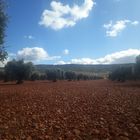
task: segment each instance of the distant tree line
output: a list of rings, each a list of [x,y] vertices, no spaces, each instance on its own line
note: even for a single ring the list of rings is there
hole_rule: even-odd
[[[113,80],[123,82],[127,80],[136,80],[140,79],[140,55],[136,57],[136,62],[135,64],[131,66],[128,66],[124,67],[126,66],[121,66],[117,68],[109,74],[109,79],[115,81]]]
[[[66,80],[70,81],[75,80],[90,80],[101,79],[102,77],[94,75],[94,74],[81,73],[77,72],[69,71],[64,71],[60,69],[55,69],[57,70],[46,70],[47,79],[50,80],[56,81],[57,80]]]
[[[94,74],[81,73],[70,71],[66,71],[59,69],[49,69],[44,72],[46,73],[42,73],[35,71],[37,72],[33,72],[32,76],[31,74],[31,79],[32,81],[39,80],[49,80],[55,82],[58,80],[66,80],[70,81],[75,80],[89,80],[102,79],[102,77],[94,75]]]
[[[96,73],[77,72],[71,71],[65,71],[61,69],[57,68],[58,69],[47,69],[43,72],[42,72],[39,70],[37,70],[33,63],[30,62],[26,63],[22,60],[11,60],[13,61],[9,61],[5,66],[4,69],[0,69],[0,80],[2,80],[5,82],[12,81],[16,81],[17,84],[23,83],[24,80],[29,80],[33,81],[38,80],[49,80],[55,82],[58,80],[66,80],[70,81],[75,80],[89,80],[102,79],[103,77],[96,75],[94,74]],[[108,78],[111,80],[113,80],[123,82],[126,80],[135,80],[140,79],[140,55],[136,57],[136,63],[132,65],[128,65],[124,66],[122,65],[117,68],[110,73]]]
[[[4,69],[0,70],[0,80],[3,80],[5,82],[12,81],[16,81],[17,84],[19,84],[23,83],[24,80],[29,80],[33,81],[38,80],[49,80],[55,82],[58,80],[66,80],[70,81],[75,80],[92,80],[99,79],[103,78],[94,74],[74,72],[72,71],[66,71],[59,69],[49,69],[47,70],[43,73],[39,71],[38,72],[32,62],[25,63],[23,60],[11,60],[13,61],[9,61],[5,66]]]

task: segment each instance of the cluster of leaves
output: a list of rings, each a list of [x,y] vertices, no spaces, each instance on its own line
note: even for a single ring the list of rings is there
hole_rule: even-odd
[[[140,79],[140,55],[136,57],[136,64],[135,64],[131,66],[123,67],[121,66],[117,68],[113,71],[111,71],[113,72],[109,74],[109,79],[123,82],[126,80],[133,80]]]
[[[7,15],[5,11],[5,7],[6,7],[4,2],[2,1],[4,0],[0,0],[0,61],[2,61],[2,62],[6,59],[7,55],[7,53],[4,46],[5,31],[7,24],[7,18],[8,20]]]
[[[2,77],[3,77],[5,82],[10,81],[15,81],[16,79],[17,83],[18,84],[19,84],[23,82],[23,80],[25,80],[29,79],[29,78],[31,75],[34,68],[33,64],[30,62],[26,63],[25,64],[23,60],[17,60],[19,61],[13,60],[11,61],[9,61],[6,65],[4,69],[4,73]]]

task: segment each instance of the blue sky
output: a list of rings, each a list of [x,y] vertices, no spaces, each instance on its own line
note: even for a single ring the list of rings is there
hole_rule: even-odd
[[[7,12],[9,16],[9,20],[8,27],[6,33],[7,34],[6,41],[7,50],[9,53],[9,60],[13,58],[20,59],[22,58],[26,61],[31,61],[37,64],[39,63],[44,64],[67,64],[71,63],[78,64],[102,64],[121,63],[134,62],[135,58],[140,52],[140,16],[139,12],[140,6],[140,0],[68,0],[59,0],[55,1],[47,0],[7,0],[8,6]]]

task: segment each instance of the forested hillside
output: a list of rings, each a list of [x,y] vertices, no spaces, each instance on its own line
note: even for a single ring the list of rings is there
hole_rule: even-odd
[[[43,72],[47,70],[48,69],[60,69],[66,71],[82,72],[89,73],[96,73],[100,74],[103,73],[107,74],[113,70],[114,70],[120,66],[127,67],[135,65],[133,64],[118,64],[102,65],[85,65],[71,64],[67,64],[65,65],[36,65],[36,67],[39,71]]]

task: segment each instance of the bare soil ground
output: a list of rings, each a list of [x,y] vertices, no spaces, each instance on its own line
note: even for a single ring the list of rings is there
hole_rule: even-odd
[[[106,80],[99,80],[95,81],[59,81],[55,83],[46,81],[32,82],[26,82],[21,85],[15,85],[11,83],[6,84],[0,83],[0,140],[140,140],[140,82],[133,82],[119,83],[113,82]]]

